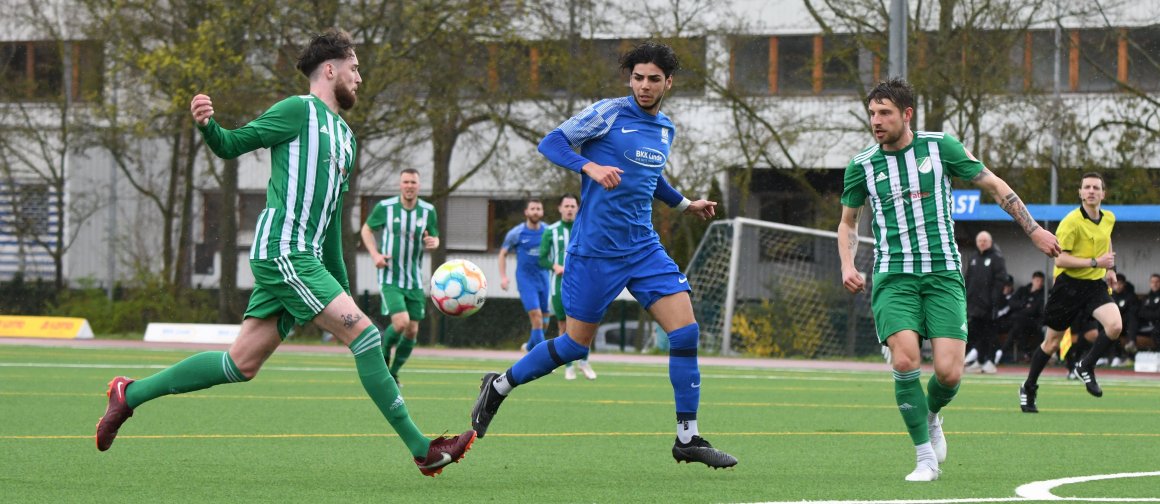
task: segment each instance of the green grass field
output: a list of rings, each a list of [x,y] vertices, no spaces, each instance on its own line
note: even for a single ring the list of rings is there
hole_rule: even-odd
[[[958,399],[945,411],[949,455],[939,482],[916,484],[901,479],[913,468],[913,451],[893,402],[893,388],[889,372],[796,371],[742,367],[704,367],[700,425],[707,439],[738,457],[740,464],[731,471],[674,463],[669,451],[674,437],[672,395],[664,365],[595,363],[600,379],[565,382],[560,371],[517,390],[504,405],[485,439],[478,440],[464,461],[433,479],[420,476],[404,447],[363,392],[349,354],[276,353],[256,380],[153,401],[139,408],[109,452],[98,453],[91,435],[105,405],[105,384],[113,375],[146,376],[189,355],[191,351],[0,346],[0,501],[5,502],[549,502],[654,503],[958,499],[961,503],[1017,500],[1016,487],[1038,481],[1107,474],[1153,472],[1157,475],[1076,483],[1054,488],[1055,495],[1088,498],[1131,498],[1160,503],[1160,380],[1104,379],[1105,397],[1094,400],[1077,384],[1054,376],[1041,382],[1039,415],[1018,412],[1016,375],[967,376]],[[404,396],[417,424],[428,434],[457,433],[469,427],[468,416],[482,372],[506,368],[511,362],[415,356],[403,371]]]

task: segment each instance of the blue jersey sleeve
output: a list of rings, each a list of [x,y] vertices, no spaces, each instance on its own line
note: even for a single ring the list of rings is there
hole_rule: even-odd
[[[543,138],[538,147],[539,152],[546,158],[553,163],[581,174],[584,165],[589,161],[573,151],[567,138],[558,127]]]
[[[682,202],[684,198],[678,191],[669,184],[663,175],[658,177],[656,189],[654,191],[654,198],[659,199],[670,207],[675,207]]]
[[[606,99],[597,102],[584,109],[583,111],[567,120],[558,127],[572,148],[578,148],[587,142],[605,136],[610,130],[621,110],[621,100]]]
[[[501,249],[511,251],[516,250],[519,244],[520,229],[522,225],[517,225],[510,230],[505,236]]]

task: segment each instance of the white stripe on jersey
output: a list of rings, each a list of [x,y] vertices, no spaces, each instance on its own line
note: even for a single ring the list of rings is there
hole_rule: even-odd
[[[903,268],[904,273],[913,273],[913,257],[908,225],[906,219],[905,204],[901,199],[901,173],[895,156],[884,156],[886,160],[891,191],[891,205],[895,211],[901,245]]]
[[[877,231],[876,235],[879,239],[878,247],[876,251],[876,257],[878,261],[879,272],[887,272],[890,260],[889,247],[888,241],[886,235],[886,223],[883,208],[883,201],[877,191],[877,186],[874,180],[874,168],[872,163],[868,159],[864,159],[861,163],[866,174],[867,185],[871,199],[871,204],[874,215]]]
[[[305,234],[306,226],[309,221],[313,204],[313,200],[317,179],[317,170],[315,164],[318,159],[318,150],[319,146],[317,110],[312,101],[307,102],[309,114],[308,127],[308,133],[306,181],[303,191],[303,202],[296,232],[298,245],[297,251],[307,251],[306,245],[307,241]]]
[[[931,272],[931,259],[930,248],[925,223],[925,215],[923,209],[923,201],[921,197],[917,198],[913,197],[913,193],[917,192],[921,193],[920,177],[913,149],[908,149],[904,155],[908,179],[910,186],[907,193],[903,195],[905,200],[909,200],[913,213],[913,217],[916,224],[915,229],[918,247],[919,272]]]
[[[945,174],[937,142],[928,142],[929,159],[931,159],[935,183],[934,184],[937,223],[940,236],[947,238],[941,241],[943,254],[946,259],[946,270],[951,271],[957,271],[959,259],[957,247],[953,247],[950,242],[951,232],[946,225],[951,205],[952,194],[944,190],[951,184],[950,177]],[[953,230],[953,221],[950,226]]]
[[[400,245],[399,263],[401,271],[399,273],[399,287],[407,289],[412,288],[412,278],[409,273],[413,263],[412,257],[414,244],[413,240],[415,225],[415,212],[409,212],[404,210],[400,212],[400,227],[401,235],[399,243]]]
[[[879,149],[879,145],[875,144],[854,157],[852,162],[860,164],[864,162],[876,153],[877,153]]]
[[[591,105],[592,115],[586,122],[572,121],[565,121],[559,128],[567,139],[573,148],[578,148],[584,143],[592,139],[602,137],[608,133],[619,114],[619,109],[627,104],[623,103],[627,98],[611,99]],[[606,118],[603,116],[610,111],[614,111],[612,115]]]
[[[266,258],[268,253],[268,239],[272,224],[274,209],[268,208],[264,208],[258,218],[255,228],[255,238],[251,250],[250,259]]]
[[[393,231],[394,205],[387,207],[386,221],[383,233],[384,252],[393,256],[393,246],[394,240]],[[380,271],[383,276],[381,280],[382,284],[392,285],[395,283],[393,279],[393,262],[388,260],[386,266]]]
[[[337,139],[340,134],[334,122],[333,115],[327,113],[327,128],[329,132],[329,156],[330,164],[326,167],[328,175],[328,185],[320,215],[320,221],[315,231],[315,235],[311,241],[312,249],[321,253],[324,234],[330,222],[330,213],[333,196],[333,191],[334,179],[338,177],[334,172]]]
[[[287,169],[288,173],[285,200],[286,205],[279,244],[279,256],[290,254],[289,244],[295,212],[295,205],[297,201],[298,169],[301,145],[300,144],[300,137],[295,137],[288,146],[288,158]],[[266,259],[270,256],[263,256],[262,259]]]

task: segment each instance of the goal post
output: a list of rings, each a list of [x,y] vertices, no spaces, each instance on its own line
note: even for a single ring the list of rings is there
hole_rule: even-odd
[[[782,357],[824,358],[876,354],[880,351],[870,313],[868,291],[852,296],[842,286],[836,233],[745,218],[736,218],[711,223],[685,271],[692,288],[692,300],[701,331],[701,349],[711,353]],[[861,236],[855,260],[859,271],[869,273],[873,263],[873,240]]]

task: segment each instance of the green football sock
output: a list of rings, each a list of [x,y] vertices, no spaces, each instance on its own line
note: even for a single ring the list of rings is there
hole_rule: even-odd
[[[937,380],[936,376],[932,374],[928,382],[927,393],[927,399],[930,412],[937,413],[945,406],[951,402],[956,395],[959,388],[958,384],[952,388],[946,387]]]
[[[390,367],[390,373],[394,376],[398,376],[399,371],[401,368],[407,361],[413,350],[416,345],[416,341],[408,338],[402,338],[398,344],[395,354],[394,362]]]
[[[921,445],[930,441],[926,419],[928,410],[926,397],[919,379],[921,369],[906,372],[894,371],[896,400],[903,419],[914,445]]]
[[[392,364],[390,362],[391,356],[391,349],[397,345],[401,338],[401,334],[394,329],[393,325],[387,324],[385,331],[385,337],[382,338],[382,351],[384,355],[384,361],[388,367]]]
[[[148,377],[134,381],[125,390],[126,405],[135,409],[141,404],[164,395],[184,393],[208,388],[220,384],[244,381],[248,380],[241,373],[227,352],[202,352],[189,357],[174,365]]]
[[[354,355],[358,375],[365,390],[406,445],[414,457],[426,458],[430,440],[423,435],[413,423],[396,383],[389,373],[382,355],[381,337],[375,326],[371,325],[360,334],[349,346]]]

